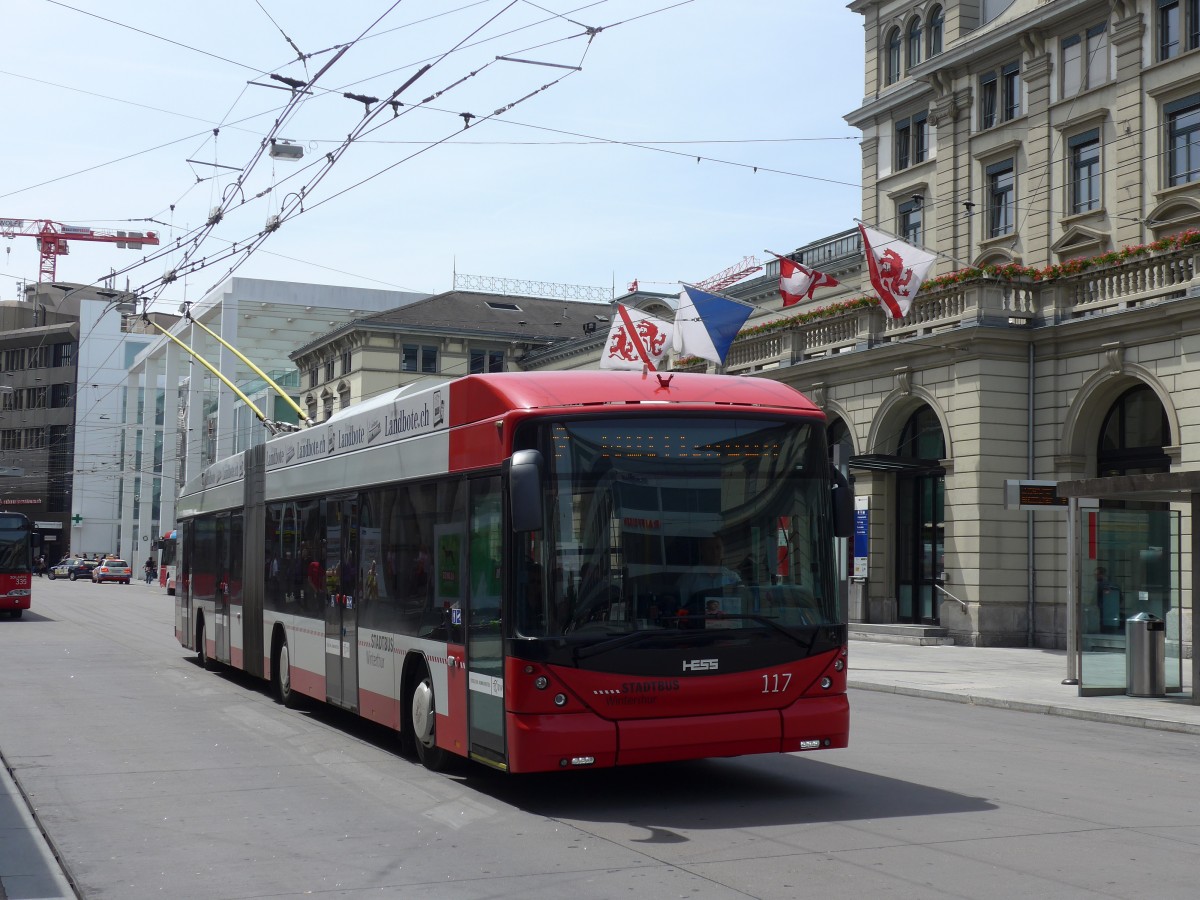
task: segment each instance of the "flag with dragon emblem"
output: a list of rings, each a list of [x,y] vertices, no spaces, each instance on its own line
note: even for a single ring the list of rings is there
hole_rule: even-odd
[[[635,309],[618,304],[617,311],[605,343],[600,362],[600,369],[642,369],[657,370],[671,346],[672,338],[672,324]]]
[[[879,295],[885,312],[890,319],[901,319],[905,317],[927,273],[937,258],[933,254],[904,242],[895,237],[859,224],[872,286]]]

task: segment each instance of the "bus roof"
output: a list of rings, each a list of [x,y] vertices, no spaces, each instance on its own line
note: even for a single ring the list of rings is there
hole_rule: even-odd
[[[522,372],[467,376],[452,383],[455,401],[450,408],[451,426],[483,420],[517,409],[563,409],[593,406],[649,403],[658,404],[715,404],[764,410],[781,410],[821,415],[820,410],[800,392],[789,386],[770,379],[677,372],[643,374],[635,371],[573,370],[529,373]]]

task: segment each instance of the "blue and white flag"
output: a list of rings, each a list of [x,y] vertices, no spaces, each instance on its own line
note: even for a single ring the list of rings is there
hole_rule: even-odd
[[[676,314],[673,341],[674,352],[678,355],[693,356],[723,365],[731,344],[754,308],[734,300],[685,285]]]

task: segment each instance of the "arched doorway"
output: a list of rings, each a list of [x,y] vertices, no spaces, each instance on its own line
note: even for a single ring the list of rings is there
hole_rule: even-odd
[[[939,624],[940,606],[937,589],[944,580],[944,507],[945,481],[940,461],[946,457],[946,445],[939,418],[929,406],[922,406],[909,417],[901,432],[895,455],[907,464],[897,470],[896,522],[896,562],[897,618],[900,623],[923,624]]]
[[[1085,513],[1085,565],[1083,575],[1086,587],[1082,619],[1085,649],[1105,651],[1123,643],[1127,616],[1146,611],[1161,618],[1167,615],[1178,586],[1172,568],[1179,540],[1178,515],[1164,502],[1112,499],[1101,499],[1099,511]],[[1096,444],[1096,475],[1102,477],[1169,473],[1171,462],[1165,448],[1172,442],[1168,414],[1157,394],[1146,384],[1136,384],[1119,395],[1103,417]],[[1116,643],[1088,637],[1099,634],[1114,635]]]

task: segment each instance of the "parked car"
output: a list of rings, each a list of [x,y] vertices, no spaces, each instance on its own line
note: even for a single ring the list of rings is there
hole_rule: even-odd
[[[78,558],[68,557],[49,569],[48,576],[51,580],[58,578],[67,578],[72,581],[82,578],[90,578],[92,570],[98,565],[97,561]]]
[[[91,571],[91,577],[94,583],[103,583],[107,581],[114,581],[130,585],[132,574],[132,568],[128,562],[123,560],[110,558],[102,561]]]

